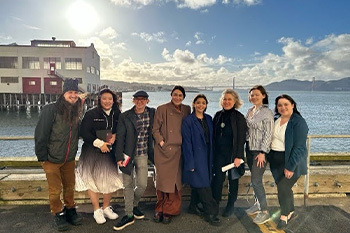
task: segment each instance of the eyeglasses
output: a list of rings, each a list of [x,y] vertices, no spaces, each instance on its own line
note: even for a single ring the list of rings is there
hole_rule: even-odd
[[[134,98],[135,101],[144,101],[148,99],[145,98]]]

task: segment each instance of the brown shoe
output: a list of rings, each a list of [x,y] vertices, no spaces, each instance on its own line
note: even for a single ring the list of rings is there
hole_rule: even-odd
[[[163,224],[169,224],[171,222],[171,218],[172,216],[168,214],[164,214],[163,217]]]
[[[154,221],[154,222],[158,223],[163,221],[163,213],[161,212],[156,212],[153,219]]]

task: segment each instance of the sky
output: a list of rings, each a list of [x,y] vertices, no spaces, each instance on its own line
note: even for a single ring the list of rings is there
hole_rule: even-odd
[[[310,80],[335,80],[350,76],[350,0],[169,0],[58,0],[54,1],[40,0],[0,0],[0,44],[10,44],[29,45],[32,39],[50,39],[55,36],[57,40],[74,40],[78,46],[88,46],[93,43],[101,59],[101,79],[131,82],[195,86],[230,86],[234,77],[236,86],[250,86],[258,84],[264,85],[288,79]]]

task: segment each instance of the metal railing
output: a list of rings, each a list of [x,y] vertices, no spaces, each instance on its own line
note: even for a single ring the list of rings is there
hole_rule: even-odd
[[[350,138],[350,135],[308,135],[307,138],[307,173],[305,177],[304,186],[304,206],[308,205],[307,204],[307,200],[309,196],[309,190],[310,166],[311,156],[315,155],[322,156],[327,156],[328,158],[332,158],[333,155],[338,156],[336,157],[342,156],[344,160],[348,160],[350,153],[348,152],[333,153],[329,154],[311,153],[311,139],[314,138]]]
[[[320,138],[350,138],[350,135],[308,135],[307,138],[307,173],[305,177],[304,186],[304,203],[305,207],[307,204],[307,200],[309,196],[309,192],[310,170],[310,165],[311,157],[316,156],[319,158],[324,158],[324,160],[332,161],[337,160],[350,161],[350,152],[340,152],[334,153],[330,152],[322,153],[311,153],[311,139]],[[0,136],[0,140],[32,140],[35,138],[32,136]]]

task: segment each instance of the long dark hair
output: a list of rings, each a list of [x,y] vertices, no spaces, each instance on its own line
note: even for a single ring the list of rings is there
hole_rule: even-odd
[[[119,105],[117,101],[117,95],[111,90],[107,88],[102,89],[99,93],[98,98],[98,107],[102,109],[101,100],[101,96],[105,93],[110,93],[112,95],[113,99],[113,103],[112,108],[113,110],[120,107],[119,106]]]
[[[193,102],[193,104],[198,100],[196,99],[203,98],[205,101],[207,105],[208,103],[207,97],[203,94],[197,94],[193,100],[192,104]],[[204,109],[204,113],[206,111],[207,107]],[[193,111],[194,113],[195,109],[193,106]]]
[[[279,99],[287,99],[290,103],[294,105],[293,112],[294,113],[301,115],[299,111],[297,109],[297,105],[293,98],[286,94],[283,94],[281,95],[277,97],[276,96],[275,103],[275,116],[280,116],[280,113],[278,111],[277,106]]]
[[[264,98],[262,103],[265,104],[269,105],[267,104],[269,104],[268,97],[268,95],[265,89],[262,85],[256,85],[254,86],[250,89],[248,93],[250,94],[253,90],[259,90],[263,96],[264,94],[265,96],[265,98]]]
[[[81,116],[82,112],[83,106],[82,102],[80,98],[78,98],[77,102],[73,104],[73,105],[65,100],[64,95],[65,94],[61,94],[57,100],[56,103],[56,105],[60,114],[62,115],[64,120],[68,122],[70,124],[77,124]]]

